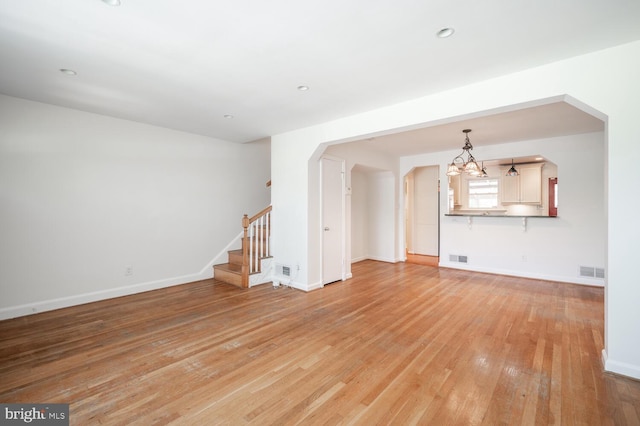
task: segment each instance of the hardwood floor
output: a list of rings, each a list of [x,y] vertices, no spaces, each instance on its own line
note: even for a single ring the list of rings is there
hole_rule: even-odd
[[[432,266],[437,267],[439,263],[439,256],[430,256],[426,255],[412,254],[406,251],[406,262],[409,263],[418,264],[426,266]]]
[[[603,289],[458,271],[411,264],[390,264],[366,261],[353,265],[354,278],[310,293],[268,286],[243,289],[211,280],[0,322],[0,402],[70,402],[70,421],[76,425],[109,424],[377,424],[479,425],[548,424],[640,424],[640,382],[603,373],[600,358],[603,345]]]

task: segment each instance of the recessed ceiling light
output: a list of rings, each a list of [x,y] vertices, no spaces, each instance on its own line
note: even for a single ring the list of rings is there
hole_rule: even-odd
[[[112,6],[119,6],[121,5],[121,1],[119,0],[101,0],[106,4]]]
[[[437,37],[442,38],[447,38],[454,34],[455,30],[452,28],[448,27],[440,30],[436,33]]]
[[[77,75],[77,72],[73,70],[69,69],[60,69],[59,71],[63,73],[64,74],[68,75],[73,76]]]
[[[300,91],[305,91],[309,90],[309,87],[305,85],[301,85],[296,88]]]
[[[233,119],[234,117],[233,115],[229,114],[225,114],[223,117],[226,119]]]

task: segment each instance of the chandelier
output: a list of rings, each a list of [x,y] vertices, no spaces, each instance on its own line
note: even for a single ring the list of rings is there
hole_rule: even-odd
[[[449,176],[453,176],[460,175],[462,171],[472,176],[479,176],[483,174],[484,168],[480,168],[472,154],[473,147],[470,142],[468,134],[471,132],[471,129],[464,129],[462,133],[465,133],[465,143],[462,149],[462,153],[455,157],[452,162],[448,167],[446,174]],[[464,159],[465,153],[467,157],[465,161],[465,157]]]

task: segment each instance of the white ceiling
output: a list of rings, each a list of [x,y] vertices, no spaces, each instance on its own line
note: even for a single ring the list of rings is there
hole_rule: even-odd
[[[462,129],[470,129],[469,138],[474,147],[536,139],[542,139],[560,136],[604,131],[604,121],[563,101],[536,106],[519,108],[511,111],[485,115],[473,118],[456,120],[448,123],[368,138],[350,143],[355,144],[396,156],[407,156],[425,153],[443,151],[462,147],[466,139]]]
[[[539,0],[535,1],[473,0],[304,0],[243,0],[239,1],[195,0],[180,2],[165,0],[122,0],[122,6],[112,7],[99,0],[0,0],[0,93],[200,134],[235,142],[245,142],[434,93],[473,82],[640,39],[640,0]],[[457,31],[450,39],[439,39],[434,35],[439,29],[451,26]],[[74,69],[77,76],[62,75],[60,68]],[[299,85],[309,85],[309,91],[296,90]]]

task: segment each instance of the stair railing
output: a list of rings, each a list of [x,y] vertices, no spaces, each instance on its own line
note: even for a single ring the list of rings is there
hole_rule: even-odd
[[[271,215],[272,207],[270,206],[250,218],[246,213],[242,219],[243,232],[242,247],[243,252],[242,277],[242,287],[248,287],[249,283],[249,275],[260,270],[260,259],[271,256],[270,240],[271,228]]]

